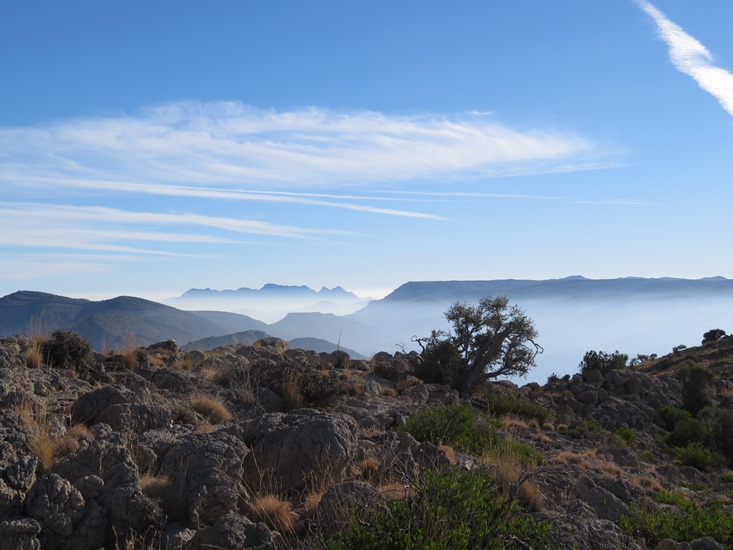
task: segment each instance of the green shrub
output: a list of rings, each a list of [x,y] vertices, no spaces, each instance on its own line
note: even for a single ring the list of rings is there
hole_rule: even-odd
[[[672,406],[673,405],[665,405],[659,412],[660,416],[664,423],[667,430],[674,431],[677,424],[681,421],[692,419],[692,415],[687,410]]]
[[[720,477],[720,481],[726,483],[733,483],[733,471],[729,470],[723,473],[722,473]]]
[[[692,442],[685,446],[676,449],[676,455],[678,460],[684,465],[691,466],[701,471],[705,470],[720,459],[718,455],[698,442]]]
[[[436,445],[443,443],[450,445],[456,450],[480,457],[485,454],[496,456],[511,456],[525,464],[537,464],[543,461],[541,454],[532,447],[503,437],[497,430],[497,423],[494,419],[472,407],[460,404],[455,404],[437,409],[424,409],[409,418],[397,431],[408,432],[419,441],[428,441]]]
[[[420,362],[414,368],[414,375],[427,383],[447,384],[452,387],[455,386],[457,375],[461,367],[461,355],[453,344],[446,340],[433,339],[426,344],[422,353]]]
[[[56,368],[71,370],[81,373],[86,372],[94,366],[96,360],[92,346],[86,340],[74,333],[69,331],[55,331],[52,335],[50,339],[43,343],[41,349],[44,360],[47,365]]]
[[[416,484],[414,497],[404,501],[391,501],[386,512],[373,512],[364,514],[359,523],[343,530],[325,544],[325,548],[332,550],[360,549],[364,550],[481,549],[496,550],[506,548],[508,539],[520,540],[523,548],[549,548],[552,544],[549,525],[527,516],[515,500],[504,502],[500,496],[500,489],[486,471],[478,468],[470,471],[451,469],[441,472],[429,472]]]
[[[686,361],[684,365],[678,370],[677,375],[683,386],[682,390],[683,404],[684,408],[689,411],[692,415],[697,415],[699,411],[711,405],[712,402],[708,394],[708,388],[713,379],[713,374],[709,370],[690,361]]]
[[[658,503],[680,506],[686,506],[690,504],[689,500],[683,496],[677,493],[673,493],[668,491],[662,490],[655,494],[653,498]]]
[[[688,504],[682,505],[680,509],[661,508],[653,511],[636,505],[632,506],[630,514],[622,517],[620,521],[621,528],[628,534],[637,538],[644,538],[648,547],[655,547],[661,540],[666,538],[678,541],[691,541],[707,536],[711,537],[730,548],[730,535],[733,530],[733,515],[724,511],[720,502],[714,501],[702,506]]]
[[[639,455],[641,459],[649,462],[653,462],[657,459],[657,455],[651,450],[643,450],[645,451],[641,451]]]
[[[712,444],[715,449],[726,457],[729,461],[733,461],[733,410],[726,409],[719,412],[713,427],[712,434]]]
[[[267,388],[284,398],[293,401],[303,401],[297,404],[304,407],[327,407],[333,405],[336,400],[347,393],[345,385],[337,378],[322,376],[320,372],[311,368],[292,365],[280,366],[263,361],[254,364],[250,372],[250,376],[255,385]],[[293,396],[294,391],[297,395]]]
[[[401,375],[397,368],[395,366],[382,362],[377,362],[372,368],[372,373],[392,382],[396,382],[400,379]]]
[[[579,365],[579,369],[582,373],[594,370],[600,371],[604,375],[614,369],[618,370],[626,368],[629,359],[627,354],[623,354],[618,351],[612,353],[602,352],[591,350],[585,354]]]
[[[511,414],[526,419],[536,419],[539,423],[554,416],[554,412],[538,404],[509,396],[503,395],[490,397],[487,407],[489,411],[496,416],[502,416],[507,414]]]
[[[583,439],[592,431],[603,434],[605,432],[604,428],[597,422],[590,420],[588,421],[579,423],[573,426],[559,430],[559,434],[576,439]]]
[[[636,442],[638,436],[637,432],[633,429],[628,427],[622,427],[615,430],[614,435],[618,437],[622,440],[628,445],[631,445]]]
[[[704,425],[698,419],[690,418],[676,423],[674,431],[665,438],[666,443],[672,446],[679,447],[685,446],[692,443],[704,443],[707,438],[707,431]]]

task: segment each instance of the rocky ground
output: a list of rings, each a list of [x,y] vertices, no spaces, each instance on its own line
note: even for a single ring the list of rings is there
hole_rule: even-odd
[[[696,468],[669,443],[670,426],[659,413],[667,406],[683,406],[684,386],[676,372],[691,359],[715,375],[707,390],[714,409],[728,409],[733,402],[733,339],[727,338],[707,346],[682,350],[631,369],[586,372],[522,387],[506,382],[494,383],[461,404],[493,414],[492,424],[505,439],[540,453],[530,462],[503,452],[472,453],[449,441],[421,441],[403,429],[420,410],[460,406],[459,396],[450,387],[424,383],[411,374],[416,355],[382,353],[367,361],[352,360],[342,352],[327,354],[288,349],[282,340],[266,339],[249,346],[219,348],[210,352],[180,351],[173,341],[96,357],[91,369],[46,365],[37,340],[19,336],[0,341],[0,550],[128,548],[192,550],[218,548],[322,548],[366,509],[387,511],[390,500],[410,500],[419,477],[429,470],[487,468],[496,477],[503,499],[520,501],[522,512],[551,526],[552,547],[588,549],[624,548],[695,549],[730,548],[733,541],[699,537],[675,541],[651,536],[627,518],[674,516],[711,505],[730,519],[733,476],[720,456]],[[508,536],[498,547],[528,548],[528,543]]]

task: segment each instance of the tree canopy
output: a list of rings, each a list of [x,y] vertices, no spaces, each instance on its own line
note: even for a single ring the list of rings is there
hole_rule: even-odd
[[[478,381],[491,379],[503,376],[525,376],[535,364],[535,357],[544,350],[535,342],[537,333],[532,320],[518,307],[510,304],[507,296],[492,297],[488,296],[480,299],[477,305],[471,305],[464,302],[457,302],[451,305],[444,314],[451,327],[449,331],[433,331],[429,337],[413,339],[422,346],[424,366],[430,366],[435,377],[452,384],[462,396],[467,395]]]

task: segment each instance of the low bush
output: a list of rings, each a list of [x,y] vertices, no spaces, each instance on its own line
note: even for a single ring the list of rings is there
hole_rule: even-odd
[[[680,506],[686,506],[690,504],[689,500],[683,496],[677,493],[673,493],[665,490],[662,490],[654,495],[653,500],[659,503]]]
[[[358,523],[344,530],[325,543],[325,549],[340,550],[356,548],[363,550],[444,549],[460,549],[481,548],[489,550],[507,548],[507,540],[515,540],[518,548],[543,548],[551,546],[550,528],[547,524],[536,520],[527,515],[516,499],[504,500],[499,496],[500,490],[493,478],[481,468],[467,471],[452,468],[442,472],[429,472],[416,483],[414,496],[408,499],[389,501],[387,511],[365,513]]]
[[[279,366],[263,361],[253,365],[247,376],[249,385],[268,388],[284,398],[292,405],[297,403],[297,407],[291,406],[287,408],[312,407],[327,407],[333,405],[336,400],[347,393],[347,386],[336,377],[322,376],[320,370],[293,365]]]
[[[469,405],[455,404],[438,409],[424,409],[411,417],[397,430],[411,433],[418,441],[428,441],[436,445],[445,444],[451,445],[457,451],[471,454],[477,457],[492,456],[512,456],[524,464],[537,464],[543,461],[542,456],[534,448],[504,437],[497,430],[497,421]]]
[[[504,395],[500,395],[489,398],[487,406],[488,410],[496,416],[502,416],[507,414],[511,414],[526,419],[535,419],[541,423],[548,419],[553,417],[554,413],[549,409],[538,404],[509,396]]]
[[[676,455],[678,460],[684,465],[691,466],[701,471],[705,470],[712,465],[720,460],[721,456],[707,448],[699,442],[691,442],[687,446],[676,449]]]
[[[190,405],[193,410],[203,416],[210,424],[222,424],[230,421],[232,417],[231,413],[221,401],[207,396],[195,396],[191,398]]]
[[[601,351],[589,350],[584,356],[579,365],[579,370],[583,373],[595,370],[599,371],[604,375],[612,370],[626,369],[629,358],[627,354],[623,354],[618,351],[611,353]]]
[[[272,494],[267,494],[256,497],[249,505],[250,514],[253,520],[259,522],[263,522],[272,529],[282,534],[293,534],[294,530],[294,518],[292,514],[292,506],[290,502]]]
[[[628,445],[631,445],[635,443],[638,437],[637,433],[634,429],[627,427],[621,427],[614,431],[614,436],[616,436],[622,440]]]
[[[662,539],[669,539],[677,541],[691,541],[704,537],[711,537],[722,544],[727,544],[726,548],[731,548],[730,541],[730,535],[733,531],[733,515],[723,510],[720,502],[712,501],[705,505],[681,504],[679,508],[660,508],[653,510],[634,505],[629,514],[621,518],[620,523],[622,530],[628,534],[637,538],[644,538],[649,548],[655,547]]]
[[[708,389],[713,379],[713,375],[711,371],[691,361],[686,361],[678,371],[677,376],[682,384],[682,395],[684,408],[690,412],[693,416],[698,414],[698,412],[712,404],[708,391]]]
[[[46,364],[54,368],[71,370],[81,373],[86,372],[94,366],[96,359],[91,345],[84,339],[72,332],[66,331],[55,331],[52,335],[50,339],[44,342],[41,347],[41,351]]]

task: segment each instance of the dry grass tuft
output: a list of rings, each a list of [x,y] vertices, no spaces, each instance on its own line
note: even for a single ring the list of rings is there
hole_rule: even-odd
[[[249,505],[253,520],[263,522],[272,529],[284,534],[292,534],[294,531],[294,517],[292,513],[292,504],[288,501],[281,499],[275,495],[271,494],[266,494],[255,498]]]
[[[193,361],[189,358],[179,358],[174,364],[175,368],[185,371],[190,372],[194,371],[196,366]]]
[[[651,492],[655,492],[659,491],[663,489],[662,485],[653,477],[649,475],[634,475],[629,478],[629,483],[634,486],[638,487]]]
[[[396,389],[393,388],[388,386],[384,386],[380,387],[380,395],[387,397],[391,397],[395,398],[399,395]]]
[[[565,464],[570,463],[576,463],[574,464],[580,463],[581,459],[582,459],[582,455],[574,452],[569,451],[565,451],[560,453],[555,457],[555,461]]]
[[[547,443],[551,442],[552,440],[549,436],[542,432],[538,432],[531,435],[532,438],[538,442]]]
[[[514,416],[506,416],[501,419],[501,423],[503,427],[510,430],[515,429],[519,429],[526,430],[530,428],[529,423],[525,420],[521,418]]]
[[[29,448],[32,454],[38,458],[40,469],[45,472],[49,470],[53,465],[57,456],[57,438],[53,435],[45,413],[41,413],[34,415],[32,413],[25,413],[25,409],[18,414],[26,420],[29,414],[31,415],[28,424],[31,430],[31,435],[29,441]]]
[[[217,382],[222,379],[220,370],[212,366],[205,366],[200,369],[198,373],[205,378],[212,381]]]
[[[304,403],[304,399],[301,392],[302,376],[301,374],[296,372],[292,369],[290,369],[286,372],[282,383],[283,403],[286,411],[297,409],[303,407]]]
[[[57,456],[66,456],[74,454],[79,450],[82,440],[90,440],[95,438],[93,434],[84,424],[76,424],[68,429],[65,435],[57,440],[56,445],[56,450]]]
[[[451,465],[456,465],[456,453],[454,449],[449,445],[441,444],[437,447],[445,452],[448,459]]]
[[[140,480],[140,485],[143,492],[146,496],[163,501],[170,493],[171,483],[169,478],[165,476],[156,476],[148,473],[143,475]]]
[[[379,494],[388,498],[391,500],[405,500],[413,496],[414,492],[410,486],[404,483],[398,482],[393,482],[381,485],[377,489]]]
[[[355,469],[359,476],[366,480],[375,480],[378,476],[381,464],[381,461],[376,457],[367,457],[355,464]]]
[[[545,508],[545,498],[536,483],[530,479],[520,485],[519,490],[519,499],[530,512],[536,513],[543,512]]]
[[[214,424],[221,424],[229,422],[233,416],[221,401],[207,396],[193,396],[190,401],[190,405],[193,410],[206,418],[209,423]]]
[[[322,498],[325,493],[322,490],[317,492],[310,492],[306,497],[304,501],[303,506],[307,515],[312,516],[316,511],[320,503]]]
[[[532,512],[540,512],[544,510],[545,506],[545,499],[538,486],[531,478],[531,474],[518,462],[509,458],[505,457],[496,459],[494,463],[496,470],[496,479],[500,486],[502,494],[505,499],[509,499],[518,498],[522,503],[526,509]]]
[[[42,346],[43,342],[37,339],[33,339],[31,348],[28,352],[26,356],[26,365],[28,368],[37,369],[42,367],[44,363],[42,350]]]
[[[584,460],[580,462],[580,467],[587,470],[591,470],[604,475],[605,476],[617,476],[621,473],[621,469],[615,464],[605,461],[594,461]]]
[[[545,431],[549,431],[553,432],[555,431],[555,427],[553,423],[549,422],[545,422],[542,426],[542,429]]]

